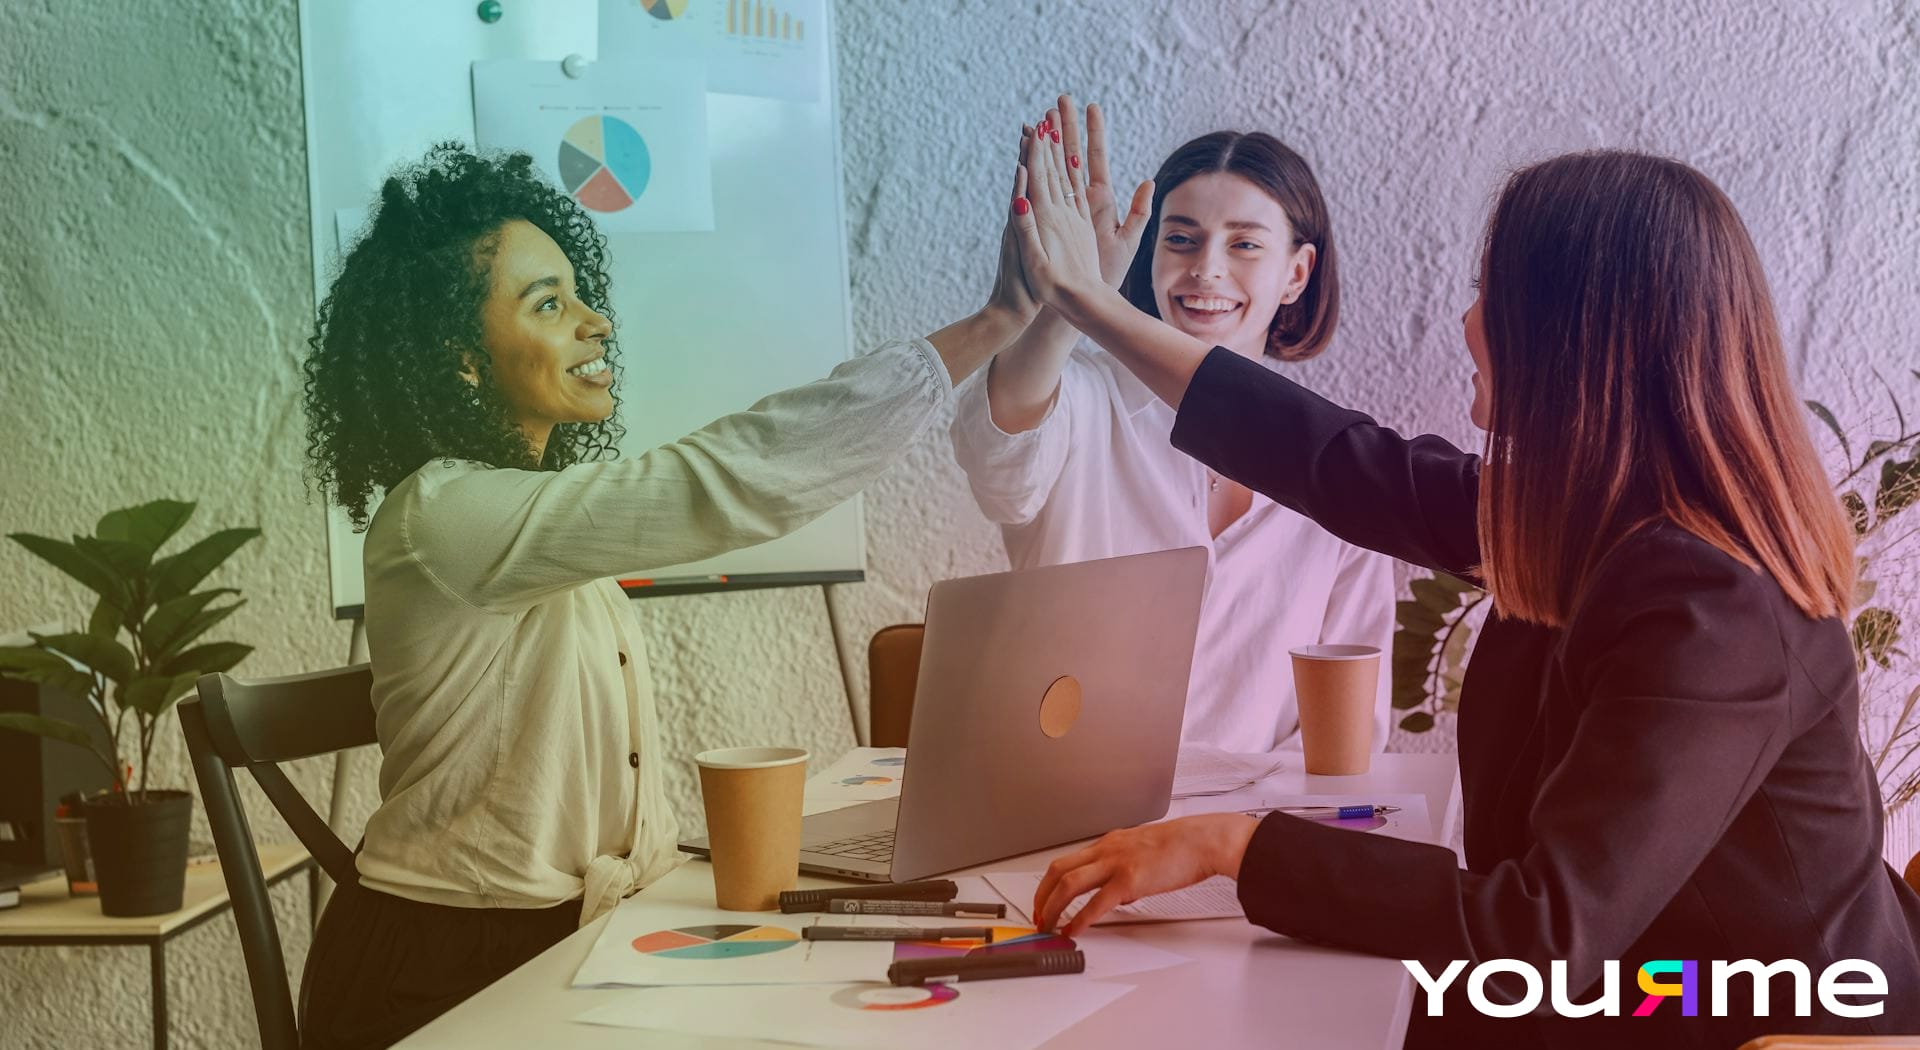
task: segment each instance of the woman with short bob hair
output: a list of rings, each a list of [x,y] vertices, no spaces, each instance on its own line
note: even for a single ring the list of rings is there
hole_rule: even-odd
[[[1348,542],[1168,445],[1176,414],[1115,357],[1045,310],[1021,337],[957,393],[953,448],[982,513],[999,525],[1011,565],[1019,569],[1201,545],[1211,553],[1182,725],[1182,743],[1247,754],[1298,746],[1298,718],[1289,649],[1333,640],[1391,647],[1395,611],[1392,560]],[[1267,132],[1215,131],[1175,147],[1127,206],[1117,201],[1110,182],[1103,119],[1096,105],[1087,108],[1084,158],[1071,99],[1063,96],[1046,120],[1056,122],[1075,182],[1092,203],[1103,273],[1140,312],[1278,373],[1328,350],[1339,318],[1340,278],[1333,223],[1319,182],[1306,158]],[[1372,750],[1383,749],[1390,729],[1390,683],[1382,675],[1372,703]]]
[[[1408,1046],[1735,1046],[1765,1031],[1906,1032],[1920,1030],[1920,900],[1880,858],[1882,803],[1859,737],[1854,657],[1844,620],[1854,580],[1850,529],[1823,477],[1791,384],[1763,271],[1743,223],[1716,185],[1683,163],[1609,150],[1558,157],[1519,171],[1505,184],[1489,224],[1464,338],[1477,369],[1472,419],[1488,432],[1484,456],[1468,455],[1436,437],[1409,438],[1145,317],[1099,283],[1089,222],[1065,193],[1057,151],[1034,149],[1031,214],[1018,223],[1029,286],[1179,408],[1173,443],[1356,543],[1484,584],[1495,604],[1467,670],[1458,723],[1467,867],[1442,847],[1347,832],[1290,816],[1207,815],[1120,831],[1052,864],[1035,897],[1035,920],[1051,927],[1082,894],[1093,894],[1067,925],[1078,932],[1120,903],[1220,874],[1234,876],[1249,920],[1293,937],[1422,963],[1434,975],[1458,961],[1520,960],[1545,978],[1559,962],[1572,1004],[1604,1000],[1611,966],[1619,1016],[1562,1017],[1545,994],[1523,1018],[1480,1018],[1455,980],[1438,1019],[1416,1007]],[[1885,987],[1843,1002],[1882,1008],[1868,1017],[1784,1008],[1778,987],[1771,1016],[1755,1017],[1751,983],[1735,978],[1724,1016],[1661,1001],[1643,1018],[1637,968],[1655,960],[1695,960],[1704,994],[1713,960],[1800,961],[1815,977],[1848,959],[1878,967]],[[1488,986],[1495,1002],[1519,1000],[1525,988],[1509,974]]]

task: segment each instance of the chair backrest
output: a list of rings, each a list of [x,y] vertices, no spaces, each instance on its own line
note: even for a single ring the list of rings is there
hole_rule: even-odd
[[[198,699],[180,703],[178,712],[229,893],[252,988],[262,1045],[267,1050],[298,1050],[299,1036],[281,945],[249,824],[238,798],[232,770],[246,768],[307,849],[336,883],[345,886],[357,882],[353,855],[300,794],[276,763],[320,755],[376,742],[370,669],[363,664],[312,674],[242,681],[223,674],[207,674],[197,681]]]
[[[870,678],[870,745],[876,747],[906,747],[922,652],[924,624],[903,624],[881,628],[870,640],[868,655]]]

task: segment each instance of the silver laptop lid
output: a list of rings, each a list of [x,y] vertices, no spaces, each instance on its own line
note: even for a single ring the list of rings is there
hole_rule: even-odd
[[[931,588],[909,739],[910,775],[903,781],[891,874],[899,882],[1032,851],[1163,817],[1168,807],[1207,563],[1205,548],[1190,548],[944,581]]]

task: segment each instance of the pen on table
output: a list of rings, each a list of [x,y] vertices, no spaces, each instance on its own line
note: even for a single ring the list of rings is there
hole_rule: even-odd
[[[844,926],[808,926],[801,930],[802,939],[816,941],[846,940],[855,941],[911,941],[978,940],[991,944],[995,937],[991,927],[967,926],[935,927],[866,927]]]
[[[978,918],[1005,918],[1007,905],[1000,903],[939,902],[933,901],[880,899],[856,899],[834,898],[827,903],[826,911],[837,914],[860,914]]]
[[[958,884],[951,880],[926,880],[914,882],[855,887],[847,886],[816,889],[784,891],[777,898],[782,913],[811,912],[823,911],[831,899],[873,899],[939,901],[951,901],[958,896]]]
[[[1255,816],[1275,812],[1316,820],[1366,818],[1399,812],[1399,807],[1388,805],[1359,804],[1339,806],[1289,806],[1269,807],[1245,811],[1246,815]]]
[[[1083,973],[1085,969],[1085,955],[1080,949],[997,955],[975,955],[902,960],[889,965],[888,981],[894,985],[918,985],[934,979],[949,978],[960,981]]]

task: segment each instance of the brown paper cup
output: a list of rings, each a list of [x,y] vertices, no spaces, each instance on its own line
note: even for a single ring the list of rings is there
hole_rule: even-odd
[[[733,911],[764,911],[776,908],[778,894],[797,884],[802,820],[802,798],[808,752],[799,748],[749,747],[706,751],[696,755],[707,824],[718,908]]]
[[[1315,645],[1290,649],[1307,774],[1351,775],[1366,773],[1370,763],[1373,716],[1380,666],[1380,649],[1364,645]]]

